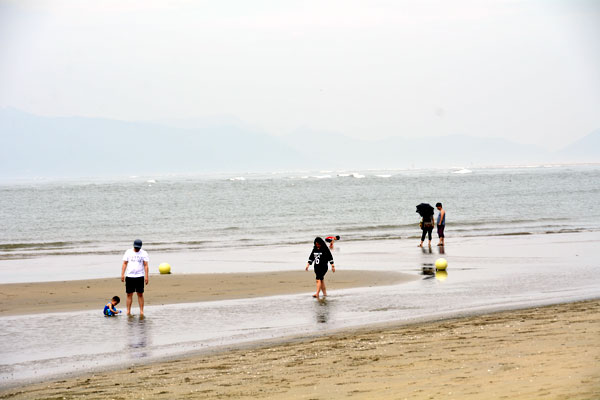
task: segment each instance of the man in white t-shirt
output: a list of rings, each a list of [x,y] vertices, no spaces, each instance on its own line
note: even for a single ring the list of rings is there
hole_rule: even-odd
[[[122,282],[126,282],[127,306],[127,315],[131,315],[131,307],[134,292],[137,292],[138,302],[140,309],[140,316],[144,315],[143,309],[144,305],[144,286],[148,284],[148,264],[149,260],[147,252],[141,249],[142,243],[141,239],[136,239],[132,249],[128,249],[123,256],[123,261],[121,277]]]

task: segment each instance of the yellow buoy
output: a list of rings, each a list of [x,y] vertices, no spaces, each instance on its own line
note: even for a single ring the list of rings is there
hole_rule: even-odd
[[[169,263],[164,262],[159,265],[159,270],[160,274],[170,274],[171,272],[171,267]]]
[[[437,270],[446,270],[448,264],[446,259],[442,258],[440,258],[435,261],[435,266]]]
[[[448,277],[448,273],[444,270],[438,270],[435,275],[435,278],[440,281],[444,281]]]

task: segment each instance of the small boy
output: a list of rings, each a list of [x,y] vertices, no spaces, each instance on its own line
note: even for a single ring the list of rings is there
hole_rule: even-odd
[[[105,316],[114,316],[118,314],[122,312],[118,310],[114,307],[120,303],[120,299],[118,296],[114,296],[111,300],[111,301],[106,304],[104,308],[103,312]]]

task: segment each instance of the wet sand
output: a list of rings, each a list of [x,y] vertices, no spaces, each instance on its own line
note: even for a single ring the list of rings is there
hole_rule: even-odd
[[[263,273],[188,274],[150,275],[149,284],[146,288],[145,305],[156,305],[257,297],[308,292],[315,291],[314,272],[301,270]],[[72,281],[0,284],[0,316],[39,313],[102,309],[112,296],[117,295],[122,299],[117,309],[125,309],[125,287],[119,278]],[[345,270],[339,270],[335,273],[329,272],[326,277],[329,292],[346,288],[390,285],[419,278],[418,277],[394,272]],[[137,308],[137,299],[134,299],[133,307]]]
[[[291,341],[277,345],[264,344],[257,347],[133,367],[121,370],[84,376],[77,378],[27,386],[0,392],[1,399],[77,398],[106,399],[150,398],[154,399],[197,398],[374,399],[429,399],[433,398],[456,399],[587,399],[600,398],[600,300],[594,300],[404,326],[356,330],[324,337]]]

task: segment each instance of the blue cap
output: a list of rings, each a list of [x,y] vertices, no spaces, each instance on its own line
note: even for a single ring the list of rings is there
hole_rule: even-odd
[[[137,249],[140,249],[142,246],[142,240],[140,239],[136,239],[134,242],[134,243],[133,247]]]

